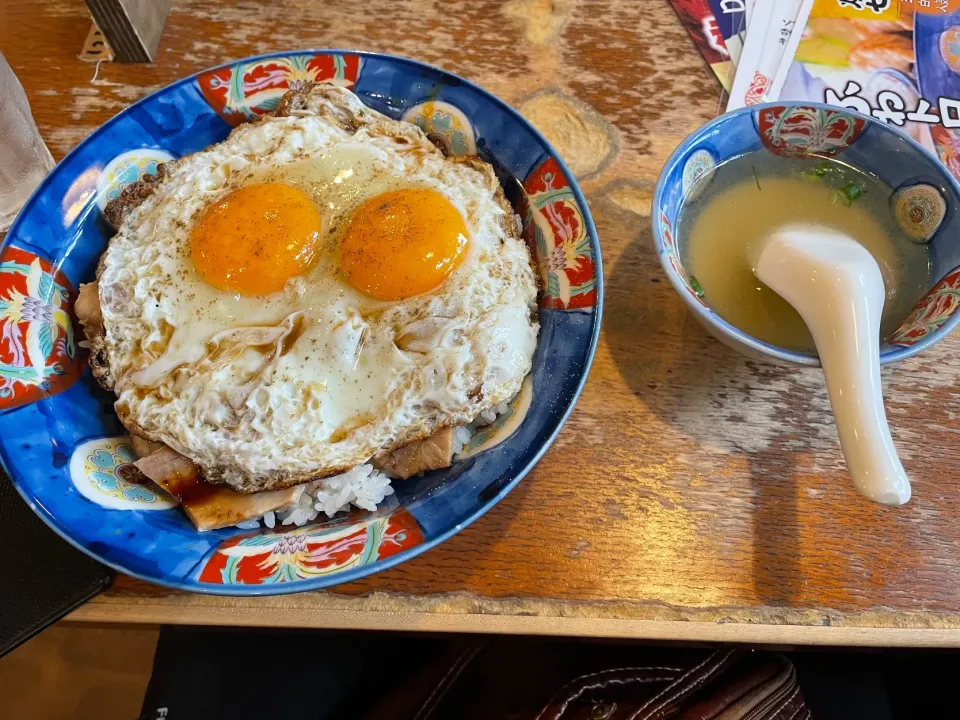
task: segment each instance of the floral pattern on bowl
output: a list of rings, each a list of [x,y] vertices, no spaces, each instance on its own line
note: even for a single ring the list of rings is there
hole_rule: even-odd
[[[85,365],[85,358],[76,343],[73,320],[71,316],[75,292],[67,278],[61,273],[54,275],[48,262],[27,251],[8,246],[0,253],[0,410],[33,402],[62,392],[76,382]]]
[[[782,105],[763,108],[755,111],[757,129],[764,147],[775,154],[787,157],[800,157],[810,155],[833,155],[852,145],[863,132],[867,120],[854,114],[818,106],[796,106]]]
[[[403,114],[402,119],[420,127],[430,140],[448,155],[461,155],[476,154],[476,145],[473,127],[464,113],[452,104],[439,101],[429,101],[412,107]]]
[[[596,302],[595,273],[589,237],[580,207],[564,175],[553,158],[549,158],[529,174],[524,183],[526,209],[523,218],[523,235],[535,256],[541,275],[544,291],[540,299],[540,307],[555,309],[571,309],[591,307]]]
[[[891,200],[894,216],[903,232],[912,240],[919,243],[929,242],[941,225],[946,214],[946,203],[938,189],[925,183],[898,189]]]
[[[712,154],[706,149],[699,149],[691,153],[684,165],[682,176],[682,190],[686,200],[694,200],[706,187],[712,178],[713,172],[716,166],[716,161]]]
[[[658,220],[658,226],[663,242],[663,254],[673,272],[684,288],[695,301],[705,308],[707,307],[703,299],[703,293],[698,284],[696,288],[688,275],[679,258],[679,251],[669,219],[665,212],[661,211]]]
[[[127,436],[95,438],[77,446],[70,459],[69,472],[74,485],[82,495],[96,504],[110,509],[131,510],[163,510],[175,507],[178,503],[146,478],[133,464],[138,459]]]
[[[401,506],[385,514],[355,514],[293,528],[281,527],[237,535],[218,545],[201,569],[199,579],[202,583],[255,585],[293,582],[328,575],[385,559],[423,542],[423,535],[415,519]]]
[[[257,59],[201,73],[197,78],[203,96],[223,119],[234,126],[276,109],[282,96],[288,91],[298,89],[310,82],[329,81],[347,88],[353,87],[359,74],[362,59],[356,55],[319,53],[315,54],[298,54]]]
[[[960,268],[947,275],[919,301],[912,313],[888,339],[889,344],[903,346],[912,346],[938,330],[960,309]]]
[[[137,182],[147,175],[157,175],[159,165],[174,159],[173,155],[165,150],[154,148],[140,148],[121,153],[114,158],[105,166],[97,185],[97,204],[102,212],[108,203],[119,197],[123,189]]]

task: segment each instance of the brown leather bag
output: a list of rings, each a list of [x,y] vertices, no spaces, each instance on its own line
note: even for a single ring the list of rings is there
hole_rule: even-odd
[[[496,640],[466,643],[435,664],[413,682],[405,684],[404,696],[383,697],[381,712],[366,716],[433,720],[496,720],[661,720],[810,720],[791,662],[780,654],[730,649],[700,650],[534,641]]]

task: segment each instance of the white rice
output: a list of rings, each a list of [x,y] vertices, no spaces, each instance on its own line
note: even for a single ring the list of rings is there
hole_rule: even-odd
[[[256,529],[263,525],[268,528],[290,525],[301,526],[314,520],[322,513],[330,517],[352,505],[372,512],[384,498],[394,492],[388,476],[368,464],[362,464],[343,474],[304,484],[296,502],[278,510],[268,512],[260,518],[237,524],[240,529]]]
[[[494,423],[499,415],[506,413],[509,409],[509,403],[502,403],[492,408],[482,411],[468,428],[481,428]]]
[[[464,447],[469,443],[474,434],[469,427],[465,426],[456,427],[454,438],[454,455],[457,456],[462,452]]]
[[[383,499],[394,492],[390,477],[369,464],[362,464],[343,474],[302,485],[302,491],[295,503],[275,511],[270,511],[260,518],[239,523],[236,527],[243,529],[258,529],[262,525],[268,528],[284,525],[301,526],[313,521],[322,513],[332,518],[338,511],[347,510],[352,505],[372,512]],[[499,415],[509,410],[509,403],[503,403],[484,411],[469,425],[456,428],[454,440],[454,456],[459,455],[477,431],[495,422]]]

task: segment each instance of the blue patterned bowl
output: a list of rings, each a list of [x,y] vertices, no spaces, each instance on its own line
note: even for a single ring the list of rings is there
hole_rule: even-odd
[[[929,242],[932,265],[931,287],[900,326],[880,343],[880,363],[885,364],[916,354],[951,332],[960,320],[960,244],[955,240],[960,234],[960,186],[935,157],[909,137],[868,116],[823,104],[783,102],[744,108],[716,118],[693,133],[674,151],[662,170],[654,196],[652,218],[654,241],[663,267],[676,290],[696,316],[718,339],[741,351],[810,366],[819,366],[818,355],[790,351],[758,340],[723,320],[692,288],[682,262],[674,231],[684,200],[710,183],[715,165],[740,155],[761,150],[783,156],[833,156],[878,177],[894,189],[892,208],[904,231],[919,241]]]
[[[586,203],[572,175],[542,135],[506,104],[469,82],[435,68],[402,58],[335,50],[266,55],[222,66],[180,81],[136,103],[105,124],[66,157],[31,197],[0,249],[0,458],[20,493],[44,521],[75,546],[116,569],[153,582],[192,591],[239,595],[263,595],[316,589],[365,576],[418,555],[465,527],[499,501],[534,465],[554,439],[582,389],[598,339],[602,300],[601,260],[596,232]],[[376,513],[357,512],[294,529],[195,531],[182,512],[151,486],[140,484],[130,443],[113,410],[113,398],[91,378],[71,313],[78,283],[92,280],[97,262],[112,232],[101,214],[106,202],[142,175],[155,172],[158,164],[223,140],[234,125],[274,109],[284,92],[308,81],[326,79],[348,86],[370,106],[390,116],[414,122],[451,153],[476,153],[493,164],[524,223],[524,234],[538,262],[546,290],[539,300],[541,332],[531,375],[509,411],[472,441],[468,452],[449,469],[402,482]]]

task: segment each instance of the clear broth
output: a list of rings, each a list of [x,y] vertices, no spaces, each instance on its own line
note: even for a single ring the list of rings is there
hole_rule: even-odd
[[[790,159],[759,151],[734,158],[716,167],[705,188],[681,206],[677,233],[683,265],[702,287],[705,302],[726,321],[756,338],[779,347],[800,352],[815,352],[814,342],[800,315],[783,299],[757,279],[751,262],[762,243],[781,227],[803,223],[819,224],[844,233],[864,246],[878,262],[887,291],[881,321],[881,338],[886,337],[902,322],[929,287],[930,264],[927,246],[913,242],[899,229],[890,206],[891,188],[874,176],[830,158]]]

